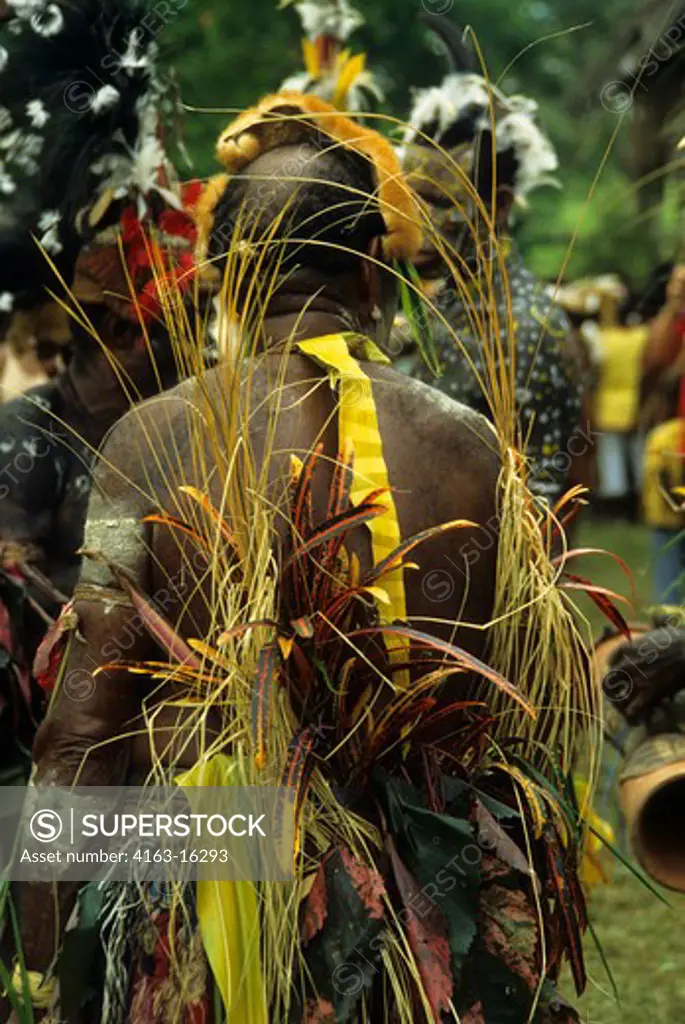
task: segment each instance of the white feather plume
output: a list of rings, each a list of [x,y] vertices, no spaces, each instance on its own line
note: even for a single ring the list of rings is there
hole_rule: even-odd
[[[321,35],[331,35],[343,43],[358,28],[364,24],[364,17],[346,0],[301,0],[296,0],[293,5],[292,0],[286,0],[281,6],[294,6],[301,20],[305,34],[312,40]]]
[[[440,86],[419,90],[416,95],[404,137],[405,145],[425,140],[426,129],[437,124],[437,131],[432,130],[433,139],[438,143],[450,128],[462,119],[468,119],[472,125],[473,135],[480,131],[492,131],[494,126],[497,152],[513,150],[518,164],[515,194],[517,200],[524,203],[527,196],[532,190],[544,184],[557,184],[552,176],[558,168],[558,159],[552,144],[536,123],[537,105],[534,100],[520,95],[508,97],[500,90],[475,73],[456,72],[448,75]]]
[[[59,236],[59,226],[61,219],[61,214],[55,210],[45,211],[40,215],[38,222],[38,228],[41,233],[39,240],[41,244],[48,253],[55,255],[62,251],[63,246]]]
[[[94,114],[99,114],[110,109],[120,101],[121,95],[118,89],[110,84],[105,84],[99,88],[93,96],[90,105],[90,111]]]
[[[305,70],[292,75],[285,79],[279,88],[279,92],[287,91],[296,92],[307,92],[312,83],[312,78]]]
[[[19,19],[28,20],[32,17],[40,14],[46,8],[46,0],[7,0],[7,6],[14,10],[15,14]]]
[[[30,19],[31,28],[39,35],[48,38],[56,35],[60,33],[64,26],[64,17],[62,12],[56,3],[50,3],[46,8],[32,15]]]
[[[139,216],[143,216],[146,206],[146,196],[153,192],[159,193],[168,204],[180,210],[184,207],[178,195],[160,183],[160,173],[163,169],[170,173],[171,168],[166,154],[157,133],[157,115],[153,92],[144,97],[139,107],[141,118],[141,128],[135,146],[131,148],[122,143],[122,151],[115,153],[110,153],[103,159],[93,164],[90,169],[102,179],[98,190],[102,193],[110,189],[118,199],[128,194],[137,199]]]

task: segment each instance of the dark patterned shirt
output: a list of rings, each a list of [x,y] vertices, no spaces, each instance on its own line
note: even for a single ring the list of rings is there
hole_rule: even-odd
[[[553,503],[563,492],[571,460],[568,443],[580,426],[582,398],[579,376],[566,341],[572,328],[565,314],[553,301],[550,289],[540,283],[523,264],[517,252],[513,249],[506,258],[507,282],[498,270],[494,273],[492,303],[495,296],[503,349],[506,353],[510,347],[504,332],[513,317],[516,334],[516,400],[521,438],[527,441],[525,451],[531,466],[530,486],[535,493]],[[458,292],[445,284],[434,302],[451,327],[449,331],[438,317],[432,317],[432,333],[438,358],[444,372],[438,380],[421,357],[416,358],[409,370],[412,375],[432,384],[464,404],[493,419],[483,385],[489,378],[481,338],[474,333],[473,313]],[[486,322],[492,322],[492,310],[488,309]]]
[[[94,457],[92,449],[64,422],[69,420],[70,409],[58,379],[38,386],[0,406],[0,499],[3,514],[0,524],[0,543],[11,541],[34,546],[41,551],[40,568],[62,590],[69,591],[77,579],[79,562],[76,552],[81,545],[91,481],[90,469]]]

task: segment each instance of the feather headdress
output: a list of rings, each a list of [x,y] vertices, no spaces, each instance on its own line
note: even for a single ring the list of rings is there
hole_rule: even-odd
[[[223,131],[217,143],[216,154],[227,173],[216,177],[210,181],[195,211],[199,234],[199,257],[202,258],[212,229],[216,206],[232,175],[236,175],[263,153],[281,146],[325,138],[356,154],[368,163],[372,171],[376,198],[385,229],[382,245],[385,259],[411,260],[415,258],[420,248],[422,231],[414,193],[405,180],[396,154],[390,142],[378,133],[341,114],[332,106],[316,96],[285,92],[263,98],[258,105],[244,112]]]
[[[172,174],[157,133],[162,90],[154,67],[157,49],[153,34],[146,26],[147,3],[138,0],[8,0],[13,14],[0,55],[0,259],[3,269],[2,291],[6,306],[29,307],[44,299],[44,286],[55,281],[45,253],[52,259],[63,278],[70,283],[79,249],[101,229],[116,222],[123,204],[136,201],[140,216],[151,194],[160,192],[166,204],[181,206],[170,185]]]
[[[440,16],[425,15],[421,18],[445,45],[452,68],[440,86],[419,90],[416,94],[404,139],[405,145],[433,142],[448,150],[464,147],[471,147],[473,170],[480,163],[488,167],[491,163],[492,135],[494,131],[497,157],[497,183],[511,187],[516,200],[525,205],[527,195],[542,184],[557,184],[551,174],[558,168],[558,160],[552,145],[536,123],[537,105],[533,100],[521,95],[507,96],[478,73],[473,53],[466,47],[456,26]]]
[[[289,77],[282,84],[279,90],[313,93],[339,109],[360,112],[372,107],[375,101],[382,100],[382,93],[373,75],[366,67],[366,53],[354,54],[344,46],[350,35],[365,22],[363,16],[345,0],[281,0],[280,8],[294,6],[301,20],[305,35],[302,42],[305,70]]]

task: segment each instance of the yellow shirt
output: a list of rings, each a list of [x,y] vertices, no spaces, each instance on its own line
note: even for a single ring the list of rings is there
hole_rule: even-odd
[[[664,489],[668,490],[685,484],[685,454],[680,453],[685,439],[685,421],[681,419],[672,419],[661,424],[652,430],[647,437],[645,445],[643,491],[643,503],[645,522],[650,526],[660,528],[677,528],[685,526],[685,518],[682,513],[673,510],[664,495]],[[673,498],[677,502],[683,499]]]
[[[628,432],[636,428],[639,409],[639,396],[642,354],[648,338],[648,327],[643,324],[631,327],[622,326],[604,327],[599,331],[598,338],[601,354],[600,378],[595,398],[595,415],[597,428],[604,431]]]

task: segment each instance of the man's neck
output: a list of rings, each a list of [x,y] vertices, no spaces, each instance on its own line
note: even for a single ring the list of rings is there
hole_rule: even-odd
[[[355,330],[353,318],[348,318],[342,315],[319,311],[301,314],[289,313],[272,315],[265,319],[263,327],[266,348],[275,348],[286,342],[294,342]]]
[[[292,294],[280,294],[268,310],[261,328],[266,348],[276,347],[288,341],[301,341],[330,334],[360,330],[360,312],[352,302],[335,301],[320,294]]]

